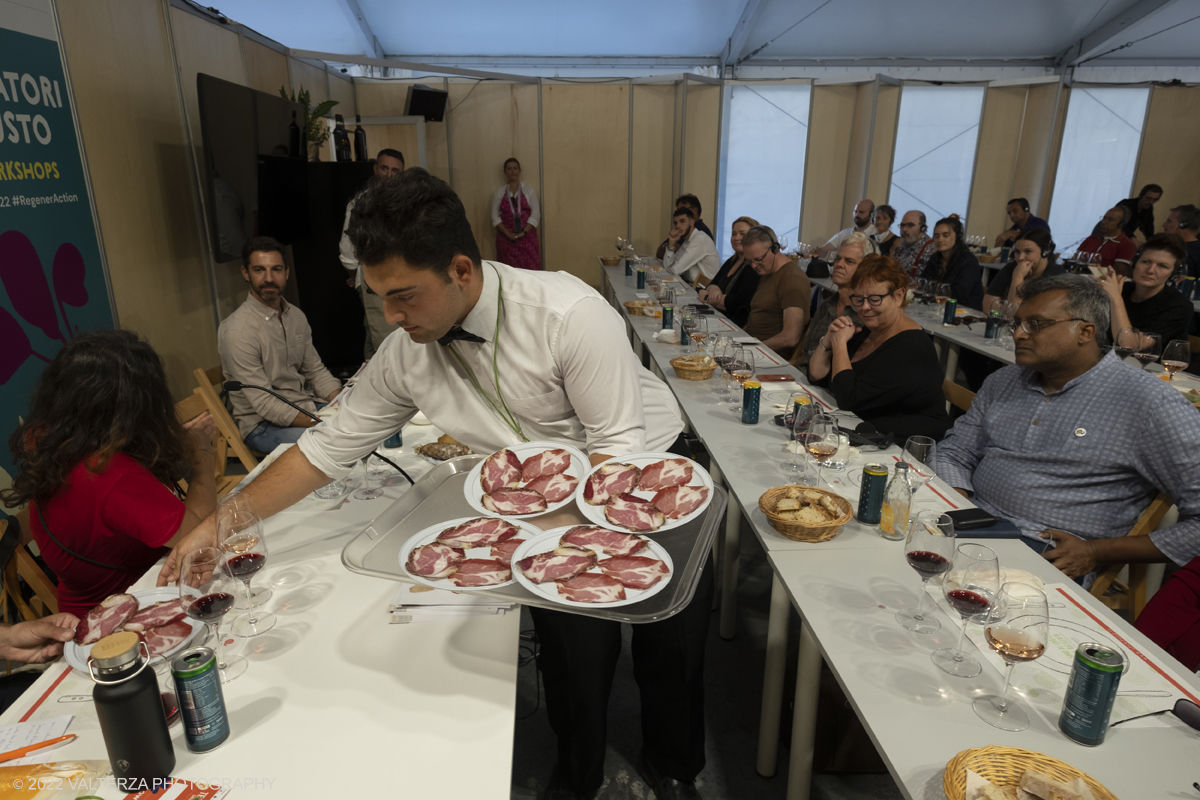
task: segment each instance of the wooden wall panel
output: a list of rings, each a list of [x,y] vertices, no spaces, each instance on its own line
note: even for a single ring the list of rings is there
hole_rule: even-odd
[[[719,142],[721,87],[697,82],[689,82],[687,96],[686,143],[684,155],[685,161],[680,193],[694,193],[702,204],[702,217],[710,227],[716,225],[717,193],[717,165]]]
[[[194,384],[191,372],[196,366],[210,366],[218,362],[211,298],[201,251],[189,175],[190,163],[161,4],[120,0],[58,0],[62,33],[106,251],[114,297],[122,326],[142,334],[163,357],[171,390],[177,399],[190,394]]]
[[[343,114],[348,124],[352,123],[356,114],[361,113],[356,110],[355,89],[352,81],[338,78],[331,73],[328,77],[329,89],[329,98],[338,102],[334,109],[335,112]]]
[[[1041,201],[1039,205],[1045,214],[1038,214],[1047,219],[1049,218],[1057,169],[1057,164],[1061,150],[1065,125],[1067,108],[1071,89],[1064,87],[1055,110],[1053,121],[1047,137],[1047,150],[1046,167],[1043,174],[1040,195]]]
[[[1171,207],[1200,203],[1200,148],[1191,132],[1200,128],[1200,89],[1189,87],[1156,87],[1152,90],[1139,161],[1136,169],[1131,196],[1147,183],[1157,183],[1163,187],[1163,196],[1155,208],[1156,222],[1165,219]]]
[[[1016,196],[1013,191],[1014,174],[1022,131],[1022,122],[1028,86],[1004,86],[986,88],[983,112],[967,221],[967,235],[984,235],[990,245],[998,234],[1010,226],[1006,213],[1007,201]]]
[[[855,101],[850,133],[849,151],[845,175],[845,186],[842,203],[842,212],[835,231],[845,227],[853,216],[854,206],[865,197],[869,156],[868,147],[872,134],[872,124],[877,84],[873,83],[861,84],[855,87]]]
[[[901,86],[889,84],[880,84],[875,104],[874,127],[871,136],[871,146],[867,172],[867,182],[866,195],[878,205],[888,202],[890,188],[901,91]],[[893,233],[898,233],[898,228],[895,224],[892,229]]]
[[[244,38],[242,42],[246,73],[247,85],[257,90],[274,94],[278,94],[280,87],[284,87],[291,94],[292,86],[288,70],[288,60],[285,55],[248,38]]]
[[[627,219],[628,109],[628,86],[623,84],[571,85],[552,84],[543,86],[544,153],[546,176],[546,196],[544,206],[546,241],[546,269],[568,271],[595,286],[599,285],[600,267],[594,256],[611,252],[613,238],[626,230]]]
[[[672,199],[680,194],[680,188],[682,181],[682,165],[681,161],[682,151],[681,145],[684,141],[684,123],[683,82],[674,84],[674,99],[675,103],[672,142],[673,140],[672,167]]]
[[[632,236],[637,252],[644,254],[653,254],[657,247],[667,236],[670,224],[669,216],[673,209],[674,191],[673,175],[675,108],[675,84],[638,84],[633,87],[634,104],[633,121],[633,149]]]
[[[303,89],[307,89],[310,94],[311,102],[315,105],[330,98],[325,70],[294,58],[290,58],[290,73],[297,93]],[[333,113],[344,113],[339,109],[335,109]]]
[[[356,79],[355,84],[359,113],[365,116],[403,116],[408,82],[361,79]]]
[[[382,149],[389,148],[399,150],[404,156],[406,166],[419,166],[418,134],[416,125],[398,125],[363,125],[364,129],[367,135],[368,148],[372,158]]]
[[[807,175],[803,195],[801,235],[806,242],[822,243],[835,233],[845,227],[846,216],[843,212],[847,172],[857,91],[854,85],[813,85],[811,99],[811,119],[806,166]],[[851,209],[858,198],[850,202]]]
[[[1057,110],[1060,104],[1065,118],[1066,96],[1068,90],[1063,90],[1061,103],[1059,103],[1059,84],[1052,83],[1029,86],[1012,185],[1012,196],[1024,196],[1029,200],[1032,213],[1046,219],[1049,209],[1049,195],[1042,195],[1047,178],[1053,182],[1053,170],[1047,175],[1046,163],[1050,153]]]

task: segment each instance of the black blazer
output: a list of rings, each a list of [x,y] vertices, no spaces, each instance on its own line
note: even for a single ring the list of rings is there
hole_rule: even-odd
[[[961,306],[976,310],[981,310],[984,293],[982,282],[982,267],[975,256],[964,247],[953,253],[944,274],[941,274],[942,253],[937,252],[931,257],[921,277],[949,283],[951,295]]]

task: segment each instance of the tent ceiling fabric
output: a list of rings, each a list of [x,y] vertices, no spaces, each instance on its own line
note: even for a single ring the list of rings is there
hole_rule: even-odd
[[[1017,0],[964,3],[960,0],[762,0],[739,57],[763,64],[778,60],[861,59],[865,65],[896,59],[927,59],[931,61],[1051,59],[1118,14],[1145,4],[1145,0]],[[358,6],[385,54],[416,61],[422,55],[437,55],[441,64],[456,56],[599,57],[675,57],[709,59],[720,57],[746,5],[746,0],[610,0],[602,4],[577,0],[527,0],[518,6],[481,0],[443,0],[432,6],[412,0],[358,0]],[[364,34],[353,27],[342,0],[219,0],[221,13],[293,49],[365,55]],[[1089,63],[1126,64],[1178,59],[1200,63],[1200,20],[1195,20]],[[1119,32],[1101,52],[1171,27],[1200,14],[1200,4],[1190,0],[1171,0]]]

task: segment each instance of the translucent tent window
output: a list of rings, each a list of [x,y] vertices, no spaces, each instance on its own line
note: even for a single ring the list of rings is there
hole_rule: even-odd
[[[1106,211],[1130,195],[1150,90],[1146,88],[1077,88],[1071,90],[1053,193],[1049,222],[1059,252],[1070,253],[1088,236]]]
[[[902,91],[896,136],[889,204],[896,208],[898,218],[909,210],[920,210],[926,215],[931,233],[936,220],[956,213],[965,219],[970,192],[984,92],[981,86],[943,87],[905,86]]]
[[[722,261],[733,255],[728,236],[732,222],[739,217],[748,216],[773,229],[781,238],[787,236],[790,246],[795,245],[801,210],[811,90],[809,84],[797,85],[736,85],[732,87],[730,106],[725,110],[729,117],[729,132],[726,163],[722,179],[721,230],[713,230]]]

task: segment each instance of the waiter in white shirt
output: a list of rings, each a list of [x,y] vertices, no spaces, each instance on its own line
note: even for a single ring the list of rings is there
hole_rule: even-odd
[[[680,275],[688,284],[694,284],[698,278],[703,278],[702,285],[707,285],[716,275],[720,268],[720,259],[713,240],[702,231],[696,229],[694,212],[688,206],[680,206],[673,212],[672,223],[663,260],[664,268],[676,275]]]
[[[481,454],[528,440],[553,440],[585,449],[593,465],[631,452],[668,450],[683,455],[681,413],[668,387],[642,367],[628,345],[623,319],[597,292],[570,274],[526,271],[482,260],[461,202],[446,183],[417,167],[390,181],[372,181],[355,200],[348,231],[368,284],[383,300],[388,321],[401,325],[405,334],[388,337],[334,417],[313,428],[244,490],[264,518],[286,508],[333,478],[338,478],[420,411],[444,431]],[[643,710],[645,773],[667,794],[694,791],[694,779],[704,765],[703,660],[712,587],[711,570],[705,569],[694,599],[680,614],[661,622],[633,626],[633,653]],[[531,608],[541,646],[539,658],[551,724],[558,737],[558,759],[552,781],[552,797],[592,797],[603,781],[608,696],[621,644],[621,624],[563,612]],[[178,554],[213,542],[216,515],[209,517],[172,552],[158,585],[173,581]]]

